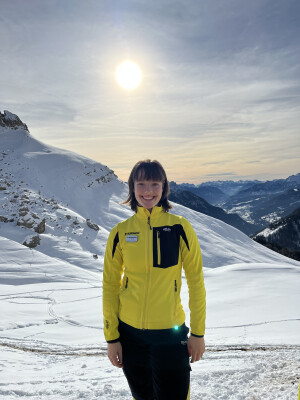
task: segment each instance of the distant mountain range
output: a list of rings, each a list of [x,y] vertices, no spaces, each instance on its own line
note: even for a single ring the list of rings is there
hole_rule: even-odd
[[[43,256],[43,262],[25,265],[12,263],[8,272],[6,260],[1,259],[5,266],[0,273],[1,280],[14,285],[24,281],[33,283],[37,279],[41,282],[52,280],[58,275],[54,272],[57,267],[65,274],[65,279],[73,279],[72,268],[77,268],[81,275],[98,273],[102,268],[107,238],[110,230],[119,222],[131,216],[133,212],[128,206],[120,205],[121,201],[127,198],[128,185],[119,179],[109,167],[76,153],[49,145],[34,138],[30,133],[26,125],[14,114],[6,111],[0,115],[0,240],[6,250],[11,247],[16,255],[22,249],[27,247],[36,249],[39,256]],[[261,246],[242,232],[219,220],[173,202],[174,207],[170,212],[186,217],[192,223],[200,243],[205,267],[212,268],[231,264],[255,262],[262,263],[277,262],[293,263],[294,261]],[[211,207],[203,202],[202,206],[207,210]],[[29,257],[34,263],[34,250]]]
[[[252,181],[243,181],[218,181],[204,182],[198,185],[191,184],[187,183],[177,184],[177,185],[180,190],[187,190],[193,193],[202,198],[212,205],[219,205],[225,202],[232,196],[244,189],[246,189],[256,183],[260,182],[256,180]],[[170,183],[175,183],[174,181]]]
[[[300,206],[300,174],[296,174],[284,179],[263,182],[255,181],[238,181],[240,182],[226,181],[207,182],[196,186],[191,184],[177,184],[174,182],[170,182],[170,186],[173,192],[177,192],[188,191],[198,196],[212,205],[220,207],[230,215],[238,214],[244,221],[250,224],[243,227],[243,225],[237,226],[235,221],[234,225],[248,234],[252,228],[252,233],[257,233],[268,226],[271,223],[283,217],[288,215]],[[231,224],[230,217],[226,222]],[[190,201],[195,202],[194,196]],[[185,201],[187,201],[187,195],[185,195]],[[197,211],[204,212],[198,208]],[[211,208],[209,212],[214,212]]]
[[[284,179],[263,182],[255,181],[224,181],[208,182],[196,185],[186,183],[178,184],[170,181],[170,200],[223,221],[252,237],[258,242],[286,256],[300,260],[299,249],[300,233],[298,215],[300,204],[300,173]]]
[[[300,174],[297,174],[286,179],[274,180],[261,183],[257,183],[245,189],[241,190],[232,196],[225,202],[223,202],[220,206],[229,212],[236,212],[246,220],[266,228],[269,223],[274,222],[280,218],[288,215],[300,206]]]
[[[185,190],[180,190],[174,182],[171,182],[170,185],[171,192],[168,198],[172,201],[190,208],[194,210],[210,216],[220,220],[240,230],[248,235],[255,233],[259,230],[259,226],[249,223],[242,219],[239,215],[234,213],[230,214],[224,211],[222,208],[214,206],[210,204],[205,200],[192,192]]]

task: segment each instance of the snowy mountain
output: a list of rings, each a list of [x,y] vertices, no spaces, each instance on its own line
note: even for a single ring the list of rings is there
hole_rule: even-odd
[[[227,180],[229,181],[215,181],[203,182],[197,185],[186,183],[176,184],[175,182],[171,182],[171,184],[175,184],[179,190],[187,190],[195,194],[204,199],[209,203],[213,205],[218,205],[224,203],[232,196],[233,196],[240,191],[248,188],[252,186],[257,183],[261,182],[256,180],[252,181],[246,180],[233,181]]]
[[[278,179],[271,181],[262,182],[258,181],[214,181],[201,183],[200,185],[186,184],[177,184],[171,181],[171,185],[175,191],[182,190],[187,190],[206,200],[209,203],[222,209],[229,214],[237,214],[245,221],[256,227],[256,233],[261,230],[267,227],[270,223],[290,214],[300,205],[300,174],[290,176],[286,179]]]
[[[3,116],[0,131],[0,222],[0,234],[5,237],[21,243],[30,243],[36,236],[38,240],[38,250],[49,256],[63,258],[68,261],[75,259],[81,267],[99,271],[99,260],[95,259],[93,255],[103,257],[106,238],[111,227],[120,220],[131,215],[131,211],[118,207],[114,210],[116,204],[115,195],[118,199],[126,188],[125,184],[116,177],[112,170],[105,166],[92,160],[74,153],[46,145],[32,137],[27,129],[20,125],[13,128],[9,126],[3,126]],[[12,114],[4,113],[11,118]]]
[[[227,200],[229,196],[227,195],[221,190],[217,187],[203,184],[197,185],[185,183],[179,184],[171,180],[170,185],[171,192],[184,191],[188,191],[198,196],[203,199],[207,202],[212,205],[217,205],[219,202],[223,202]]]
[[[289,184],[295,185],[294,184],[300,185],[300,173],[299,173],[295,175],[292,175],[286,179],[286,182]]]
[[[173,186],[170,193],[169,198],[170,200],[189,208],[222,221],[240,230],[246,234],[249,235],[256,233],[258,230],[258,225],[250,224],[245,221],[237,214],[232,214],[226,213],[223,209],[219,207],[213,206],[203,199],[197,195],[187,190],[173,190],[174,186]]]
[[[269,227],[265,229],[261,232],[254,236],[255,240],[260,243],[266,245],[270,248],[275,250],[285,255],[296,259],[300,261],[300,207],[294,211],[294,212],[287,216],[269,225]]]
[[[131,399],[127,384],[121,370],[112,367],[106,356],[106,345],[103,334],[102,305],[102,270],[106,242],[110,229],[118,222],[132,215],[132,210],[119,203],[126,198],[127,185],[119,179],[110,168],[81,155],[51,146],[36,140],[18,117],[6,111],[0,116],[0,372],[0,397],[9,400],[23,397],[37,400],[66,398],[71,399],[86,398],[90,400]],[[221,221],[174,203],[172,212],[186,217],[192,224],[197,234],[203,255],[207,302],[206,354],[201,362],[193,364],[191,388],[193,398],[255,399],[257,393],[267,399],[292,398],[295,394],[298,363],[294,360],[300,355],[299,292],[300,264],[260,245],[238,230]],[[189,326],[188,289],[184,278],[181,297]]]
[[[35,236],[38,243],[37,250],[51,257],[62,258],[79,266],[91,270],[99,270],[103,259],[106,240],[110,229],[119,221],[129,217],[133,213],[128,207],[118,205],[127,196],[127,185],[116,177],[113,171],[106,166],[75,153],[50,146],[35,139],[18,117],[5,111],[3,121],[19,121],[13,128],[7,125],[1,127],[0,170],[1,188],[0,193],[1,217],[0,229],[1,235],[22,244],[32,242]],[[265,262],[283,260],[275,253],[265,249],[235,229],[215,219],[176,205],[172,212],[188,217],[193,223],[203,249],[204,263],[205,267],[216,267],[232,263],[247,262],[250,250],[252,262]],[[213,239],[222,232],[218,243]],[[234,249],[233,253],[228,253],[228,249]],[[208,243],[214,242],[213,248]]]
[[[300,174],[285,179],[281,179],[254,184],[246,189],[242,190],[230,197],[230,199],[220,205],[224,209],[229,212],[235,212],[249,222],[255,223],[263,228],[267,226],[268,224],[288,215],[300,206],[300,186],[299,184]]]
[[[6,110],[5,110],[3,114],[0,110],[0,128],[15,130],[21,129],[26,131],[29,132],[27,125],[23,123],[17,115],[13,114]]]

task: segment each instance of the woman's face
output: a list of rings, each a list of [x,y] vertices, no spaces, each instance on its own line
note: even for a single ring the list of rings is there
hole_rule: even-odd
[[[145,180],[138,180],[134,182],[134,190],[135,196],[139,206],[146,208],[151,212],[153,207],[158,204],[162,196],[163,186],[163,182],[159,181]]]

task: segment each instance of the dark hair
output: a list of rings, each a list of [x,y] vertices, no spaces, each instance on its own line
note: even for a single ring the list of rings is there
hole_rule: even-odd
[[[130,206],[133,211],[137,212],[138,203],[135,197],[134,190],[134,182],[138,180],[150,180],[163,182],[162,197],[157,205],[162,207],[165,212],[172,208],[171,204],[169,202],[167,197],[170,192],[169,186],[165,170],[159,162],[155,160],[146,159],[140,161],[135,164],[130,174],[128,181],[128,186],[129,192],[128,196],[126,200],[119,204],[125,204],[129,203]]]

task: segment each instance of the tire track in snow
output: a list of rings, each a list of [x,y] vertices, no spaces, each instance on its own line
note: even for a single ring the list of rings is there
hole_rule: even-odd
[[[92,351],[96,349],[90,349],[90,352],[80,349],[76,350],[76,349],[71,350],[65,349],[60,350],[56,349],[50,349],[38,348],[30,347],[25,345],[5,342],[0,342],[0,346],[11,349],[19,351],[35,353],[50,355],[73,356],[79,357],[94,356],[106,357],[106,348],[101,348],[96,351]]]
[[[52,292],[48,295],[49,303],[48,312],[50,316],[56,320],[67,324],[70,325],[78,327],[82,327],[99,330],[102,328],[93,326],[87,325],[85,325],[73,320],[70,320],[60,316],[57,314],[56,313],[53,308],[56,304],[61,304],[64,302],[60,303],[57,303],[55,299],[50,297],[50,296],[52,293]],[[74,301],[77,301],[82,300],[82,299],[76,300],[72,300]],[[84,300],[86,300],[87,299],[83,299]]]
[[[20,292],[14,293],[10,295],[11,294],[0,294],[0,301],[2,300],[6,300],[10,298],[13,298],[18,297],[17,295],[23,296],[22,295],[45,292],[49,292],[54,293],[52,292],[67,291],[87,290],[94,289],[100,289],[103,287],[101,286],[94,286],[92,285],[88,287],[70,288],[51,289],[35,290],[37,291]]]
[[[7,348],[20,351],[44,354],[49,355],[73,356],[77,357],[90,356],[101,356],[99,357],[107,356],[107,346],[92,348],[85,348],[61,349],[37,347],[32,347],[21,344],[10,342],[5,342],[3,339],[0,343],[0,346]],[[206,346],[206,352],[210,353],[227,352],[250,352],[261,351],[272,352],[280,350],[287,350],[291,351],[300,350],[300,345],[217,345],[215,346]]]
[[[231,328],[248,327],[262,325],[268,324],[281,322],[296,321],[300,321],[300,318],[294,318],[290,319],[278,320],[267,321],[256,323],[248,324],[236,325],[224,326],[210,327],[206,327],[207,330],[212,329],[222,329]]]

